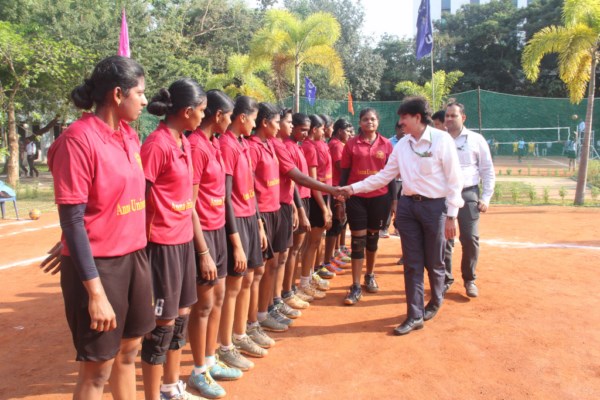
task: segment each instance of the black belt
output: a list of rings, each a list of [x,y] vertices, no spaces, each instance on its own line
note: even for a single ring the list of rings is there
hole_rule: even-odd
[[[462,189],[463,193],[465,191],[475,190],[478,189],[478,185],[474,185],[472,186],[466,187]]]
[[[404,195],[402,196],[407,197],[413,200],[414,201],[419,201],[417,202],[425,201],[442,199],[444,198],[431,198],[421,195],[417,194],[415,195]]]

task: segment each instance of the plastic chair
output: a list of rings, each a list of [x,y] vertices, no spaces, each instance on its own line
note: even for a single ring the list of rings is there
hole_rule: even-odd
[[[5,219],[5,203],[12,201],[14,206],[15,212],[17,219],[19,219],[18,210],[16,199],[16,194],[14,190],[8,186],[2,181],[0,181],[0,196],[0,206],[2,217],[2,219]]]

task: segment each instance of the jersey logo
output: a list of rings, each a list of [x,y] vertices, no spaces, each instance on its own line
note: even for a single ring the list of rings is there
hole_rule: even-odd
[[[134,157],[136,160],[140,168],[143,169],[141,156],[140,155],[139,153],[136,153],[135,152]]]
[[[385,159],[385,153],[383,151],[379,150],[380,151],[377,151],[375,156],[376,156],[377,159]]]

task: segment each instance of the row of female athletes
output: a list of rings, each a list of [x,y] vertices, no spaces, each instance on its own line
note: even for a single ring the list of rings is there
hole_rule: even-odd
[[[115,399],[136,398],[135,363],[140,342],[145,399],[197,399],[180,379],[180,357],[187,336],[195,363],[187,384],[206,398],[221,398],[226,392],[217,381],[238,379],[255,364],[245,356],[264,357],[275,342],[264,331],[285,331],[313,300],[324,298],[329,283],[320,277],[331,278],[351,261],[353,282],[344,303],[354,304],[362,297],[361,276],[366,249],[367,273],[363,281],[368,292],[379,290],[373,274],[379,230],[388,218],[395,188],[384,188],[339,202],[329,197],[343,195],[335,186],[355,183],[383,168],[393,146],[377,132],[379,116],[371,108],[360,112],[360,134],[354,138],[351,124],[341,119],[331,126],[331,119],[294,113],[242,95],[234,101],[218,89],[205,92],[193,79],[180,79],[146,102],[144,69],[133,59],[115,56],[99,61],[90,78],[71,92],[74,105],[84,110],[95,109],[72,124],[51,146],[47,160],[53,176],[63,237],[59,264],[66,314],[80,366],[74,399],[100,399],[107,381]],[[129,126],[146,106],[149,113],[165,117],[141,146],[136,132]],[[352,235],[351,259],[338,248],[347,218]],[[323,269],[314,271],[324,231],[327,231]],[[323,137],[333,131],[333,136],[327,145]],[[297,285],[296,259],[300,265]]]

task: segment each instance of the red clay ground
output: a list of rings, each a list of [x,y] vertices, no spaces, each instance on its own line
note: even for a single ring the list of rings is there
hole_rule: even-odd
[[[229,399],[374,399],[600,399],[600,290],[597,261],[600,250],[600,210],[562,207],[493,207],[482,219],[482,249],[478,282],[481,296],[475,300],[465,297],[460,276],[450,291],[440,312],[424,329],[402,337],[391,336],[390,331],[404,319],[406,309],[401,268],[395,265],[400,247],[397,238],[382,240],[377,272],[381,290],[379,294],[366,296],[355,307],[344,307],[341,303],[350,278],[346,275],[332,280],[333,288],[327,298],[311,306],[288,333],[276,335],[278,342],[265,359],[255,361],[257,366],[239,381],[224,383]],[[69,332],[64,318],[58,278],[41,273],[35,264],[0,270],[1,293],[0,304],[0,399],[68,399],[76,378],[76,365]],[[0,267],[16,261],[41,256],[55,241],[59,234],[58,226],[9,236],[10,231],[56,224],[56,214],[44,214],[41,220],[20,225],[0,221]],[[185,380],[192,367],[190,351],[186,348],[182,372]],[[142,399],[141,377],[138,372],[138,397]],[[460,254],[459,245],[454,259],[457,265]]]

